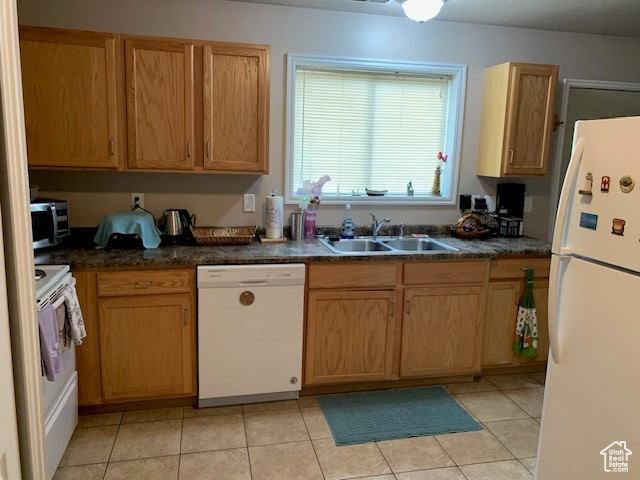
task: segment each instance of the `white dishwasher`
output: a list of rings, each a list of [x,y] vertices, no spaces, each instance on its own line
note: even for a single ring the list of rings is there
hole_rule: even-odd
[[[305,268],[303,264],[197,266],[198,312],[198,349],[199,407],[289,399],[297,398],[301,386]]]

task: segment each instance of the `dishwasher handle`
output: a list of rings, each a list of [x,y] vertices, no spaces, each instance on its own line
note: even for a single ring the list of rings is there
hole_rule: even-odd
[[[245,280],[237,282],[239,283],[237,284],[241,286],[247,285],[258,286],[263,285],[267,285],[267,280]]]

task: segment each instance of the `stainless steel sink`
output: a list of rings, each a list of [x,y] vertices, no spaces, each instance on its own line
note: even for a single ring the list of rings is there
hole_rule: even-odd
[[[339,254],[362,255],[416,253],[427,253],[431,251],[457,251],[457,249],[444,244],[429,238],[408,238],[380,237],[375,239],[372,237],[360,237],[355,239],[330,240],[325,238],[320,239],[320,242],[333,252]]]
[[[384,240],[381,242],[397,250],[406,251],[417,252],[431,250],[451,250],[456,251],[457,249],[428,238],[398,238],[390,240]]]
[[[327,239],[320,239],[321,242],[331,250],[336,253],[359,253],[388,252],[392,251],[392,248],[372,239],[345,239],[336,241],[332,241]]]

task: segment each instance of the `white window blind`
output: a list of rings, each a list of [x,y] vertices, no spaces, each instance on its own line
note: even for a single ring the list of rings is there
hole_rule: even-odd
[[[297,66],[295,70],[295,93],[293,119],[293,149],[290,186],[294,196],[305,180],[315,181],[324,175],[331,175],[331,181],[323,187],[323,196],[348,196],[356,189],[364,196],[365,188],[388,191],[387,196],[406,197],[407,183],[411,180],[416,197],[427,197],[431,194],[436,166],[440,163],[445,169],[450,167],[449,162],[443,165],[437,158],[438,152],[445,151],[448,120],[449,92],[452,75],[432,75],[355,71]]]

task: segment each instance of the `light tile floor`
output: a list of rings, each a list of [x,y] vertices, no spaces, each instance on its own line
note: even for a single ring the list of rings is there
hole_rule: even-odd
[[[533,479],[543,393],[544,374],[491,375],[473,383],[445,385],[454,397],[484,428],[479,431],[396,440],[336,448],[330,430],[313,396],[291,401],[201,409],[182,407],[112,413],[82,416],[53,480],[344,480],[516,480]]]

